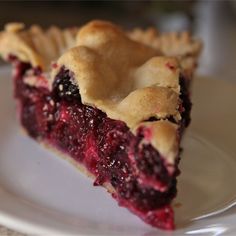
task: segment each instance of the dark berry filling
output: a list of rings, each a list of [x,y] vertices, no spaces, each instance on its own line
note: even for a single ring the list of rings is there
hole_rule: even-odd
[[[124,122],[108,118],[105,113],[93,107],[82,104],[78,87],[74,85],[73,77],[73,73],[63,67],[56,77],[52,87],[52,91],[39,87],[33,87],[26,84],[23,80],[25,73],[31,67],[27,64],[14,61],[16,70],[15,77],[15,95],[19,103],[20,115],[21,123],[32,138],[43,140],[65,153],[70,155],[73,159],[79,163],[83,163],[87,168],[95,177],[94,185],[102,185],[109,182],[115,190],[113,197],[117,199],[119,204],[127,207],[145,221],[151,225],[166,229],[174,229],[173,212],[169,204],[176,194],[176,176],[178,173],[177,165],[174,174],[169,174],[161,156],[150,144],[142,144],[144,138],[143,129],[139,130],[136,136],[129,129]],[[189,113],[188,103],[183,103],[185,114],[185,124],[187,126]],[[37,68],[33,74],[38,75],[39,71]],[[187,98],[187,94],[183,91],[182,96]]]
[[[192,106],[192,104],[190,100],[189,89],[188,81],[182,76],[180,76],[180,83],[181,93],[180,97],[182,101],[182,109],[183,107],[182,116],[182,125],[184,126],[183,129],[189,125],[191,121],[190,114]]]

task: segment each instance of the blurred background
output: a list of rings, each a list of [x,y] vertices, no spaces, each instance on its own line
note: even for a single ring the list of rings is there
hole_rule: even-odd
[[[169,1],[165,0],[159,1],[153,1],[148,0],[144,1],[23,1],[0,1],[0,25],[2,29],[5,23],[14,21],[27,23],[25,25],[38,24],[47,27],[53,24],[63,27],[83,24],[92,19],[104,19],[111,20],[122,25],[124,28],[156,26],[160,31],[176,31],[189,30],[197,37],[201,38],[204,43],[204,50],[201,57],[199,73],[205,75],[209,75],[213,78],[225,79],[236,82],[236,1],[216,1],[212,0],[206,1],[190,0],[186,1],[176,0]]]

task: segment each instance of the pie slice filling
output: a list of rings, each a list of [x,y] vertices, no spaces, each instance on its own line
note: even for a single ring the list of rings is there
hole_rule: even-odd
[[[11,62],[14,68],[14,92],[17,103],[18,116],[24,129],[30,137],[68,157],[72,158],[73,162],[83,169],[86,173],[94,178],[94,186],[104,186],[118,202],[120,206],[124,206],[152,226],[164,229],[174,229],[174,214],[171,204],[176,195],[176,178],[180,172],[178,168],[180,150],[179,146],[184,130],[188,126],[190,119],[191,102],[189,96],[189,79],[181,72],[178,79],[180,88],[179,101],[177,111],[182,118],[178,120],[172,114],[163,118],[152,116],[141,122],[135,129],[130,127],[127,123],[119,119],[110,118],[105,111],[93,105],[85,104],[81,96],[80,87],[76,82],[76,74],[65,65],[52,64],[57,69],[52,82],[40,66],[35,66],[29,61],[23,61],[13,52],[7,56],[7,60]],[[171,164],[163,153],[159,151],[151,141],[153,134],[153,124],[157,127],[163,127],[168,130],[174,128],[176,132],[176,140],[177,150],[174,160]]]

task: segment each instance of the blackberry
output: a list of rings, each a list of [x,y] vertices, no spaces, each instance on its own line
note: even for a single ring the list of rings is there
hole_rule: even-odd
[[[53,91],[54,97],[55,97],[59,100],[64,99],[68,101],[70,101],[75,100],[80,101],[81,99],[78,87],[73,83],[73,74],[68,70],[63,67],[62,67],[58,74],[57,75],[53,83]]]

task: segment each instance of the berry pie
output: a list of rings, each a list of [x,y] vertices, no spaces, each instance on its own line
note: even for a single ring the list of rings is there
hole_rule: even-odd
[[[95,20],[79,28],[74,27],[62,30],[54,26],[45,31],[36,25],[24,30],[24,25],[20,23],[13,23],[5,25],[5,30],[0,33],[0,52],[3,59],[11,63],[13,67],[14,93],[16,101],[18,117],[23,128],[30,137],[66,158],[84,173],[93,179],[95,186],[104,186],[119,205],[125,207],[144,221],[152,226],[170,230],[174,229],[174,214],[171,204],[176,195],[176,178],[180,173],[178,166],[181,151],[180,144],[185,128],[189,125],[191,105],[189,94],[189,89],[202,44],[185,32],[181,33],[167,33],[161,34],[152,28],[146,30],[136,29],[129,31],[124,31],[120,27],[109,22]]]

